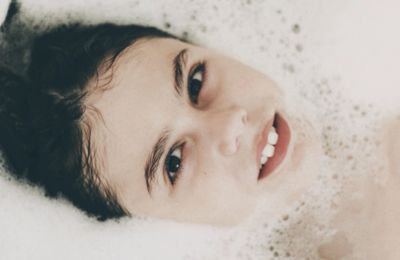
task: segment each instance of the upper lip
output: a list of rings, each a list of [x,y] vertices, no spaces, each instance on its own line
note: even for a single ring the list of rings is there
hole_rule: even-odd
[[[266,146],[268,139],[268,134],[270,130],[273,125],[275,114],[274,115],[269,121],[268,119],[268,121],[261,130],[261,131],[258,136],[258,141],[256,151],[256,161],[257,169],[261,168],[260,167],[262,152],[263,148]]]

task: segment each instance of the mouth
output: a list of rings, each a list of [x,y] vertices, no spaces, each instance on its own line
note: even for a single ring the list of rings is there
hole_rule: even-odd
[[[273,119],[268,122],[262,133],[261,140],[257,148],[257,161],[259,168],[258,181],[268,176],[275,171],[283,161],[286,156],[291,137],[291,133],[288,124],[284,118],[280,114],[276,113]]]

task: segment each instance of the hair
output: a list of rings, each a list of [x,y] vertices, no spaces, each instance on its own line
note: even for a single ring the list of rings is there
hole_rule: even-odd
[[[176,38],[171,35],[155,28],[132,25],[116,25],[112,24],[88,25],[73,24],[60,26],[34,39],[30,52],[31,56],[27,71],[24,75],[19,75],[6,66],[0,66],[0,147],[6,160],[9,171],[19,178],[23,178],[44,188],[48,197],[65,197],[89,215],[101,220],[130,215],[119,202],[115,194],[107,184],[99,178],[99,170],[94,144],[91,138],[92,124],[84,115],[89,111],[84,99],[90,94],[88,83],[94,79],[98,79],[100,69],[105,63],[106,71],[110,69],[124,50],[140,39],[158,37]]]

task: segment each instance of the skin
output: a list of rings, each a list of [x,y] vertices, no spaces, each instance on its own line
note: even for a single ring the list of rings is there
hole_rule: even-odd
[[[154,38],[142,40],[129,47],[118,60],[111,71],[106,72],[102,78],[107,80],[112,72],[112,79],[106,91],[93,94],[86,101],[88,106],[95,108],[102,120],[97,120],[94,126],[93,139],[99,153],[101,164],[100,178],[110,186],[116,194],[121,204],[133,215],[143,215],[192,222],[227,225],[239,223],[251,215],[260,198],[266,198],[274,207],[274,212],[278,214],[308,187],[311,179],[295,173],[307,159],[312,142],[311,138],[297,134],[302,131],[285,111],[282,92],[273,81],[261,73],[237,61],[210,50],[171,39]],[[292,139],[287,158],[278,170],[262,180],[258,181],[259,163],[256,158],[256,149],[261,137],[261,131],[277,111],[287,119],[292,132]],[[163,154],[150,193],[147,189],[144,172],[148,156],[160,135],[168,127],[170,136],[166,143],[166,150]],[[173,186],[167,174],[163,171],[164,159],[169,150],[176,143],[185,143],[181,151],[183,160],[180,174]],[[203,82],[197,105],[192,103],[188,97],[187,82],[189,71],[200,61],[206,61],[206,72],[202,78]],[[183,88],[180,96],[175,90],[172,63],[177,54],[186,47],[188,49],[183,70]]]
[[[400,149],[400,139],[398,134],[400,130],[400,121],[397,119],[384,123],[382,129],[377,133],[382,134],[383,146],[376,151],[376,155],[382,160],[386,162],[388,167],[387,171],[381,172],[379,180],[370,176],[365,177],[360,180],[354,180],[345,185],[337,203],[337,213],[331,224],[331,225],[337,232],[318,248],[319,255],[325,259],[338,259],[341,257],[346,257],[350,258],[355,254],[360,254],[362,259],[400,259],[400,252],[398,249],[398,244],[400,236],[400,226],[399,222],[400,210],[400,167],[398,156]]]

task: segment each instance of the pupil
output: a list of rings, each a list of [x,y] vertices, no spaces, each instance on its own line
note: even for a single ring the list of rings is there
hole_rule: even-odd
[[[190,90],[191,90],[191,94],[190,94],[193,99],[196,100],[197,100],[197,98],[201,88],[201,82],[198,80],[192,80]]]
[[[175,156],[171,156],[168,162],[168,171],[171,172],[177,172],[179,170],[181,161],[180,158],[179,158]]]

